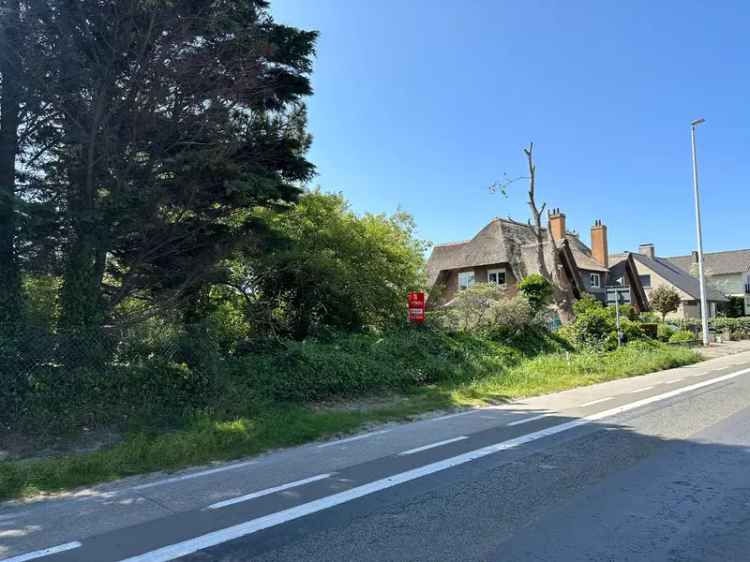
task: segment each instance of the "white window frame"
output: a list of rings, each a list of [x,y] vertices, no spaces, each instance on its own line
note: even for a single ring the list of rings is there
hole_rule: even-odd
[[[476,281],[476,275],[474,270],[470,270],[466,271],[462,271],[458,272],[457,282],[459,291],[464,290],[474,285]],[[465,285],[467,286],[462,286],[461,279],[461,275],[471,275],[470,281]]]
[[[591,272],[589,280],[590,280],[590,284],[591,288],[595,288],[600,289],[601,287],[601,277],[600,273],[595,272]]]
[[[496,284],[500,287],[505,287],[507,282],[507,273],[505,268],[496,268],[494,269],[487,269],[487,283],[493,283],[490,280],[490,275],[497,274],[497,279],[499,279],[499,274],[503,275],[503,283],[497,282]]]

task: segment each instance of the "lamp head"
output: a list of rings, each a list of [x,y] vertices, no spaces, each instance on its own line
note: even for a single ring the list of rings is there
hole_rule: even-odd
[[[695,127],[696,126],[705,122],[705,120],[704,118],[700,118],[691,122],[691,126]]]

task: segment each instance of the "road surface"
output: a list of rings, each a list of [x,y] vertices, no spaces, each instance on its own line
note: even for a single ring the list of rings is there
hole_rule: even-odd
[[[679,369],[592,386],[497,407],[431,418],[412,423],[387,426],[366,434],[277,452],[248,460],[172,474],[131,479],[58,498],[0,507],[0,559],[12,561],[70,562],[253,561],[608,561],[741,561],[750,559],[750,353],[742,353]]]

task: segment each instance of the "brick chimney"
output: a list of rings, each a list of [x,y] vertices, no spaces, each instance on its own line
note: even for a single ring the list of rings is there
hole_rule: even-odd
[[[593,258],[601,265],[608,268],[608,252],[607,229],[606,225],[602,224],[601,220],[596,220],[594,225],[591,228],[591,245]]]
[[[566,230],[566,215],[560,212],[560,208],[554,208],[549,214],[549,222],[552,236],[555,241],[561,240],[565,238]]]
[[[655,257],[655,248],[654,244],[650,243],[643,243],[645,244],[640,244],[639,249],[639,254],[644,255],[652,259],[656,258]]]

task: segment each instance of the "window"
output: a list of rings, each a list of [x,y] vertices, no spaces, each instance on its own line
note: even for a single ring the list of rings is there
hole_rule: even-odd
[[[506,273],[504,270],[496,269],[488,270],[488,283],[492,284],[496,284],[502,286],[504,286],[506,282]]]
[[[464,271],[458,273],[458,284],[459,290],[463,290],[468,288],[473,285],[475,280],[474,271]]]
[[[600,274],[598,273],[591,273],[590,276],[590,286],[593,288],[601,288],[601,283]]]
[[[651,286],[651,276],[649,275],[640,275],[639,277],[641,284],[644,288],[650,288]]]

